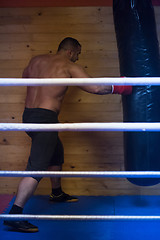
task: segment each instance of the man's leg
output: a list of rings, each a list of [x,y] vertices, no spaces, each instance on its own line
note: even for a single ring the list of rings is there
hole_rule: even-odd
[[[16,199],[14,203],[16,205],[22,208],[23,208],[29,198],[32,196],[36,189],[38,185],[38,181],[35,179],[31,177],[26,177],[22,179],[18,187],[18,189]]]
[[[23,208],[28,199],[32,196],[38,185],[38,181],[35,179],[31,177],[26,177],[22,179],[18,187],[16,199],[10,211],[10,214],[20,214],[23,212]],[[19,231],[28,232],[37,232],[39,228],[31,224],[27,221],[22,221],[15,220],[10,221],[6,220],[8,221],[4,221],[4,225],[6,225],[15,229]]]
[[[61,177],[52,177],[50,178],[52,189],[56,189],[60,187],[61,187]],[[48,170],[51,171],[62,171],[62,165],[58,166],[50,166]]]
[[[52,189],[52,194],[50,196],[50,201],[55,202],[77,202],[78,200],[79,199],[73,196],[71,196],[63,192],[61,186],[61,177],[52,177],[51,179],[50,177]],[[58,165],[60,166],[50,166],[48,170],[51,171],[61,171],[62,169],[62,165]]]

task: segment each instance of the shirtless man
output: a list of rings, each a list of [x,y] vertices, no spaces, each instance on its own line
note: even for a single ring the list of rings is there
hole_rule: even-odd
[[[65,38],[59,45],[57,53],[54,55],[41,55],[33,58],[23,73],[23,78],[91,78],[80,65],[75,64],[81,51],[81,45],[76,39],[70,38]],[[23,115],[23,123],[57,123],[62,101],[67,90],[67,86],[32,86],[27,88],[27,93],[25,105],[25,109]],[[26,170],[29,171],[46,171],[44,170],[58,171],[62,169],[63,159],[63,147],[57,132],[26,132],[31,137],[32,141],[31,150]],[[21,214],[27,201],[32,195],[36,189],[41,178],[39,177],[24,177],[21,181],[19,185],[16,198],[11,210],[9,214]],[[90,93],[103,95],[111,93],[130,94],[128,87],[116,86],[98,86],[80,86],[81,89]],[[60,178],[51,178],[52,188],[52,193],[50,196],[50,201],[77,201],[78,199],[63,192],[61,188],[61,183]],[[39,228],[26,221],[16,221],[4,221],[5,226],[6,225],[25,232],[37,232]]]

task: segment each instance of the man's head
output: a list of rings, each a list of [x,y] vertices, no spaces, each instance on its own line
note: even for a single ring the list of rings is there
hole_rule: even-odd
[[[78,56],[81,52],[81,46],[79,42],[75,39],[70,37],[66,37],[68,38],[63,39],[59,45],[58,50],[58,52],[63,51],[67,51],[67,55],[69,59],[73,62],[76,62],[78,60]]]

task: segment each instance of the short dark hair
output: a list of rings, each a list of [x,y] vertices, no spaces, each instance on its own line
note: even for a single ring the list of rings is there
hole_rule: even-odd
[[[61,41],[59,45],[58,50],[59,51],[62,49],[68,50],[69,49],[74,49],[72,50],[79,48],[77,47],[81,47],[81,44],[75,39],[71,37],[67,37]]]

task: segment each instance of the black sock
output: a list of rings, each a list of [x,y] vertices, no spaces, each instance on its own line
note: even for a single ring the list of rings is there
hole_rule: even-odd
[[[22,214],[23,208],[20,207],[16,205],[13,205],[9,213],[10,214]]]
[[[57,188],[52,188],[52,194],[56,196],[60,195],[62,192],[62,191],[61,187]]]

